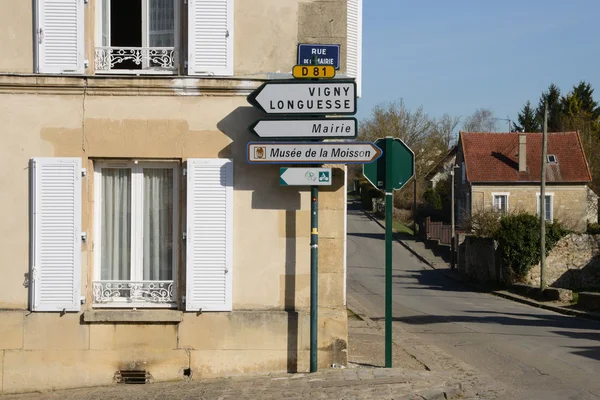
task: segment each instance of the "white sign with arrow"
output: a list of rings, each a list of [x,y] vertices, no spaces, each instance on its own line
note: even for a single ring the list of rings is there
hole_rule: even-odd
[[[316,139],[329,139],[333,138],[346,139],[351,139],[357,137],[357,120],[354,118],[325,118],[323,119],[276,119],[260,120],[250,126],[250,130],[262,138],[283,139],[303,139],[307,138]]]
[[[249,95],[247,99],[250,104],[269,114],[284,114],[307,115],[323,114],[338,115],[352,115],[356,113],[356,83],[352,80],[332,79],[334,80],[323,80],[316,82],[309,82],[296,80],[274,81],[266,82]]]
[[[332,181],[331,168],[280,168],[280,186],[330,186]]]
[[[361,164],[370,163],[380,157],[382,153],[381,149],[372,143],[364,142],[326,142],[322,143],[300,142],[250,142],[247,146],[247,158],[249,163],[272,164],[348,164],[357,163]]]

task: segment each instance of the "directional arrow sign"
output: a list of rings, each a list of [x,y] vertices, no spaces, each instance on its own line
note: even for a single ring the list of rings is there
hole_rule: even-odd
[[[356,163],[361,164],[370,163],[376,160],[381,154],[381,149],[372,143],[364,142],[338,142],[316,143],[299,142],[295,143],[291,142],[287,143],[283,142],[250,142],[247,146],[247,158],[249,163],[270,164],[349,164]]]
[[[357,120],[354,118],[328,118],[324,119],[299,119],[295,120],[287,119],[279,119],[259,120],[248,128],[260,137],[278,139],[303,139],[307,138],[316,139],[331,139],[333,138],[346,139],[356,138],[357,134]]]
[[[310,82],[294,80],[283,80],[266,82],[249,95],[247,99],[249,103],[267,113],[274,114],[317,115],[321,114],[342,115],[352,115],[356,113],[356,83],[352,80],[333,79],[335,80],[323,80],[316,82]]]
[[[330,186],[332,181],[331,168],[280,168],[280,185],[283,186]]]

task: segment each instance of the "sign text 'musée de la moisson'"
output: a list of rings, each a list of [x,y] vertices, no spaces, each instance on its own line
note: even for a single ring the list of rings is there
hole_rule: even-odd
[[[381,155],[381,149],[371,143],[354,142],[300,143],[250,142],[248,145],[248,161],[252,163],[366,163],[371,162],[376,159]]]

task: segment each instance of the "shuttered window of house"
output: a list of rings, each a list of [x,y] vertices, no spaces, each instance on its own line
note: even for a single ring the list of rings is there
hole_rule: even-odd
[[[84,0],[37,0],[36,36],[37,54],[37,73],[80,74],[84,72]]]
[[[233,161],[224,159],[187,159],[187,192],[186,279],[186,311],[230,311],[232,307],[232,245],[233,211]]]
[[[31,198],[31,258],[32,262],[30,274],[31,288],[31,296],[30,307],[32,311],[80,311],[81,271],[81,206],[82,198],[81,175],[81,158],[36,158],[31,160],[31,184],[30,188]]]
[[[233,0],[189,0],[188,5],[188,75],[219,75],[224,76],[233,75]]]

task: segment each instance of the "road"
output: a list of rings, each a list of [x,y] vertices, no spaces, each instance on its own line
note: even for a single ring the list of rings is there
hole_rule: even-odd
[[[475,292],[421,262],[400,244],[393,242],[393,315],[394,325],[418,336],[422,341],[435,346],[500,382],[509,392],[502,394],[501,399],[599,399],[600,393],[600,323],[559,314],[514,302],[488,294]],[[384,230],[355,207],[349,204],[348,217],[348,251],[347,291],[369,307],[370,318],[382,321],[384,314]]]

